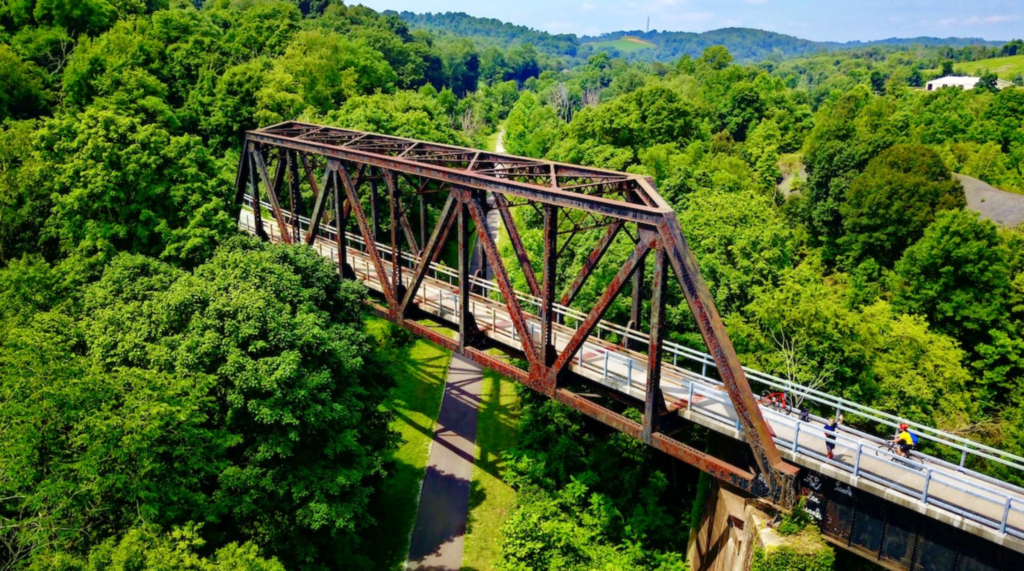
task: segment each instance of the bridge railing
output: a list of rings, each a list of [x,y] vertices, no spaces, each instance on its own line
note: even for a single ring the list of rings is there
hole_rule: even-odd
[[[931,504],[1002,533],[1024,539],[1024,527],[1019,523],[1024,517],[1024,502],[1020,499],[1022,490],[1008,486],[979,486],[974,473],[975,482],[946,470],[937,469],[931,457],[924,462],[905,458],[889,451],[883,439],[843,428],[830,439],[824,432],[821,425],[807,422],[766,409],[765,416],[774,430],[780,433],[773,438],[780,448],[811,457],[843,470],[855,477],[875,482],[914,498],[926,504]],[[687,389],[691,397],[696,396],[724,405],[720,410],[716,407],[690,406],[689,410],[727,425],[736,426],[735,417],[726,413],[731,410],[731,402],[721,390],[690,379]],[[834,444],[838,450],[850,450],[852,455],[838,453],[830,460],[824,452],[828,443]],[[1011,522],[1011,515],[1017,516],[1017,523]]]
[[[852,414],[869,421],[895,429],[902,423],[910,423],[921,438],[961,452],[959,467],[964,467],[967,457],[975,457],[995,462],[1024,472],[1024,457],[991,447],[939,429],[915,423],[902,417],[874,409],[849,400],[744,366],[748,380],[773,390],[799,396],[822,407],[834,409],[837,413]],[[667,340],[664,343],[665,362],[670,359],[674,366],[687,365],[700,369],[700,375],[716,385],[721,383],[707,375],[711,371],[718,371],[713,358],[707,353]],[[645,348],[650,340],[648,335],[621,325],[601,320],[595,328],[595,335],[600,339],[613,335],[622,340],[630,340]],[[459,282],[457,270],[438,263],[429,265],[430,277],[457,287]],[[585,313],[556,303],[553,308],[560,321],[567,324],[579,323],[587,317]],[[495,282],[472,276],[472,285],[487,294],[501,299],[501,293]],[[524,309],[530,307],[539,308],[541,300],[529,294],[516,291],[516,296]],[[367,248],[361,236],[346,232],[346,243],[353,248],[366,253]],[[334,229],[328,224],[320,224],[317,236],[335,243],[336,237]],[[403,267],[414,268],[420,257],[403,251],[400,259]],[[388,244],[378,242],[377,249],[389,260],[395,259]],[[309,226],[309,218],[298,216],[299,227],[304,232]],[[292,224],[292,214],[284,210],[285,219],[288,224]],[[245,204],[251,207],[251,196],[245,195]],[[269,211],[270,203],[261,200],[261,205]],[[1009,485],[992,478],[993,483]],[[877,440],[877,436],[861,433],[865,435]]]

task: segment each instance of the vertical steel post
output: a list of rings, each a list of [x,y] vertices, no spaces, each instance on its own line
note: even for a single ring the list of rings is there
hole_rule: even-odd
[[[294,243],[299,243],[301,239],[301,227],[300,218],[303,212],[302,199],[300,188],[297,151],[285,151],[288,169],[289,189],[291,213],[292,235]]]
[[[397,186],[393,172],[385,170],[383,174],[388,194],[390,215],[390,245],[392,252],[392,281],[396,294],[396,298],[400,300],[404,297],[401,267],[401,248],[399,234],[399,199]]]
[[[373,233],[372,240],[376,242],[380,240],[381,231],[379,198],[378,187],[378,178],[372,176],[372,171],[373,167],[371,167],[371,176],[370,203]],[[379,167],[376,171],[378,175],[383,172]]]
[[[243,159],[249,163],[248,173],[248,178],[250,185],[256,235],[263,241],[269,241],[270,239],[265,229],[262,217],[262,208],[259,190],[259,184],[257,171],[255,163],[254,153],[255,145],[250,143],[248,148],[249,152],[245,153]]]
[[[470,266],[469,251],[469,221],[466,205],[460,201],[457,205],[458,263],[459,278],[458,303],[461,313],[459,321],[459,347],[463,352],[468,345],[467,341],[471,333],[468,320],[470,297],[470,279],[469,270]]]
[[[637,269],[633,276],[630,321],[627,327],[627,334],[624,338],[623,346],[627,349],[632,349],[638,342],[630,338],[629,333],[636,331],[640,331],[641,327],[642,299],[645,276],[645,261],[641,258]]]
[[[418,198],[420,219],[420,242],[426,249],[427,239],[427,213],[425,196],[421,193]]]
[[[345,234],[347,227],[347,214],[345,204],[341,198],[340,185],[337,180],[338,175],[336,171],[330,171],[330,175],[333,180],[331,185],[333,193],[333,197],[335,213],[335,220],[336,242],[338,253],[339,277],[343,279],[347,276],[347,264],[348,264],[345,240]]]
[[[545,366],[550,367],[554,362],[556,355],[552,339],[556,277],[557,243],[557,208],[547,204],[544,208],[544,221],[543,236],[544,246],[542,276],[540,314],[542,328],[539,342],[538,353],[543,361]]]
[[[1007,499],[1005,504],[1004,511],[1000,526],[1000,533],[1005,535],[1007,526],[1009,514],[1011,510],[1011,507],[1013,498],[1011,496],[1007,496]]]

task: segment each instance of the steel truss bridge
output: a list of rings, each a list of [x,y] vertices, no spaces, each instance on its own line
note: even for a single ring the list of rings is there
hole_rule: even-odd
[[[235,200],[240,228],[269,241],[310,245],[337,265],[340,277],[361,280],[379,300],[371,303],[376,312],[414,333],[476,361],[740,489],[789,507],[798,492],[806,496],[827,538],[894,569],[991,570],[1024,567],[1024,490],[966,468],[982,462],[1024,471],[1023,458],[930,427],[914,426],[929,446],[959,453],[959,463],[922,455],[907,461],[881,448],[882,438],[844,426],[837,436],[834,460],[826,459],[821,417],[807,421],[760,406],[750,386],[801,396],[821,410],[833,410],[874,424],[894,427],[904,419],[741,366],[676,217],[648,177],[311,124],[289,122],[247,133],[238,169]],[[673,439],[686,420],[748,444],[753,463],[741,467]],[[666,290],[670,281],[677,281],[708,349],[707,353],[665,340]],[[603,257],[615,240],[628,241],[631,251],[588,312],[571,305],[602,265]],[[567,243],[585,233],[601,236],[573,282],[556,292],[556,267]],[[543,254],[536,272],[511,210],[530,207],[542,222]],[[487,213],[497,211],[529,291],[517,292],[488,224]],[[570,391],[569,381],[587,384],[642,412],[642,422],[633,421],[586,394]],[[625,326],[603,320],[607,310],[630,284],[631,321]],[[470,238],[473,231],[494,280],[470,273]],[[522,369],[485,351],[487,344],[503,347],[527,363]],[[447,241],[458,243],[456,268],[437,262]],[[953,537],[952,552],[936,559],[936,537]],[[420,322],[424,316],[457,332],[452,336]],[[649,318],[643,320],[644,292],[650,292]],[[646,262],[653,263],[653,280],[645,285]],[[313,197],[306,217],[303,194]],[[433,221],[428,201],[440,207]]]

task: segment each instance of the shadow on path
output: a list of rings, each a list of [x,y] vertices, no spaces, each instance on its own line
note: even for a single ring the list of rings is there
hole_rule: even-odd
[[[452,359],[441,407],[433,437],[427,469],[421,492],[415,525],[412,534],[407,569],[420,571],[460,570],[468,510],[476,438],[477,420],[483,376],[480,366],[457,354]]]

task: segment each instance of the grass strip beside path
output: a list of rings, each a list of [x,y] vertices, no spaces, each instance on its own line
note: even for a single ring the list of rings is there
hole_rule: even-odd
[[[520,403],[515,390],[515,381],[502,377],[494,371],[485,369],[478,420],[476,453],[471,486],[469,512],[462,567],[463,571],[483,571],[493,569],[499,554],[499,531],[514,503],[515,491],[503,481],[504,471],[503,452],[515,446],[516,442],[520,411]]]
[[[375,317],[367,317],[366,322],[367,328],[382,344],[382,361],[386,363],[388,374],[397,382],[386,404],[396,415],[390,427],[401,434],[402,443],[392,458],[394,462],[391,472],[386,478],[382,493],[371,508],[372,515],[380,524],[379,533],[368,540],[381,569],[404,569],[411,533],[415,520],[419,496],[437,416],[439,412],[451,356],[450,352],[421,338],[404,345],[394,342],[404,333],[391,323]]]

